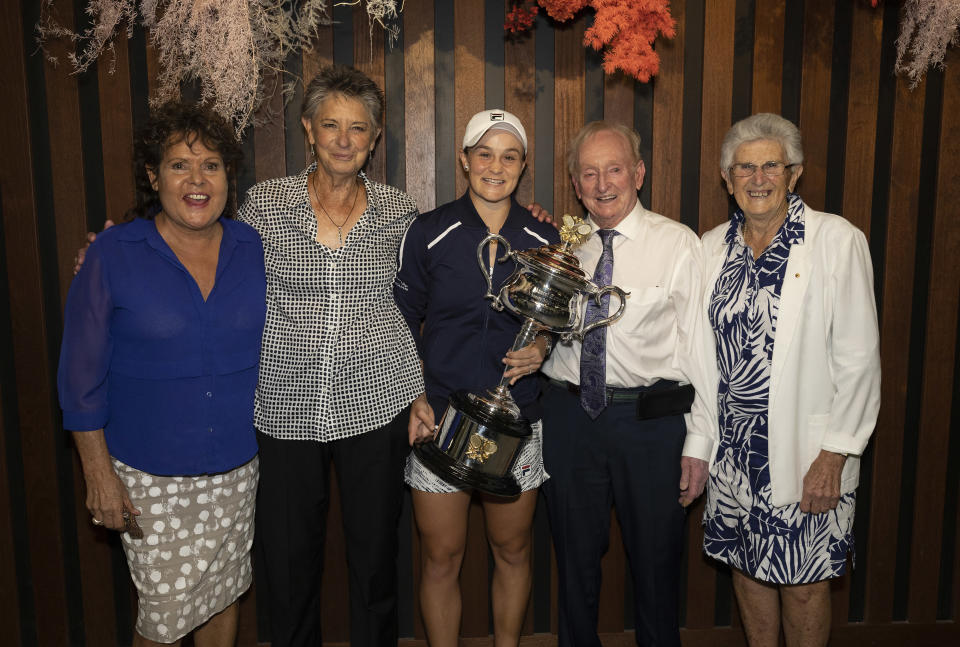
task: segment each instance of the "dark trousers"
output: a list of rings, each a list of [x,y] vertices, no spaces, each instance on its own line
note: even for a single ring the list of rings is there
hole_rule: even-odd
[[[680,647],[678,619],[679,585],[685,513],[679,502],[680,458],[686,430],[682,415],[638,421],[633,402],[613,402],[593,421],[581,408],[578,396],[551,382],[543,396],[543,453],[545,467],[552,477],[543,486],[558,565],[559,647],[601,647],[597,632],[602,557],[609,547],[610,505],[615,506],[630,567],[634,591],[636,640],[638,645]]]
[[[335,465],[346,546],[349,583],[351,645],[375,647],[397,644],[397,582],[398,522],[403,498],[403,471],[408,448],[406,427],[409,413],[405,408],[389,425],[360,435],[327,443],[311,441],[280,440],[258,433],[260,452],[260,479],[256,517],[256,540],[265,568],[265,581],[258,581],[258,596],[265,596],[270,615],[273,647],[321,647],[321,586],[331,463]]]

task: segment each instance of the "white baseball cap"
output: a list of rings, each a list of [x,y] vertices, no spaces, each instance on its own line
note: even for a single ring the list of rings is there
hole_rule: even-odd
[[[528,144],[525,131],[519,119],[513,114],[502,109],[492,109],[477,113],[470,119],[466,127],[461,148],[466,149],[477,144],[487,131],[494,129],[504,130],[516,136],[522,142],[524,155],[526,154]]]

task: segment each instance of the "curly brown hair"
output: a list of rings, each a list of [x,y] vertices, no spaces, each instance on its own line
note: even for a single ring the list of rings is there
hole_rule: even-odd
[[[158,194],[153,188],[147,169],[158,169],[166,150],[171,146],[185,140],[188,146],[199,140],[209,149],[219,154],[223,159],[228,180],[227,202],[223,213],[224,217],[233,217],[236,212],[236,176],[243,162],[243,153],[231,124],[205,107],[194,103],[172,101],[164,104],[152,112],[146,124],[137,133],[134,145],[134,171],[136,195],[136,205],[127,212],[129,217],[153,218],[161,209]]]

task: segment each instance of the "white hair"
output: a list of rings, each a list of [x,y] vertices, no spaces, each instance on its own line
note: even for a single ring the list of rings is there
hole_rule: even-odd
[[[723,140],[720,155],[720,166],[722,172],[726,172],[733,164],[733,159],[737,149],[744,143],[759,140],[771,140],[776,141],[780,144],[785,156],[785,164],[790,165],[803,164],[803,152],[800,131],[792,122],[778,115],[770,113],[758,113],[737,122],[728,130]]]

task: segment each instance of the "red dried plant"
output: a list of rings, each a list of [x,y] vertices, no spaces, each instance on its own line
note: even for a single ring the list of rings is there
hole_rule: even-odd
[[[611,74],[618,69],[645,83],[659,71],[659,57],[653,48],[653,43],[659,34],[671,39],[675,34],[675,22],[669,11],[669,0],[537,0],[551,18],[559,22],[565,22],[587,6],[593,8],[596,13],[594,23],[584,34],[584,45],[597,50],[604,50],[603,67],[606,73]],[[536,13],[536,5],[526,9],[518,2],[509,14],[505,29],[509,31],[520,32],[530,28]]]
[[[539,7],[534,4],[529,7],[525,7],[521,4],[515,4],[513,8],[507,13],[504,25],[505,31],[509,33],[518,34],[529,30],[532,26],[538,12]]]

